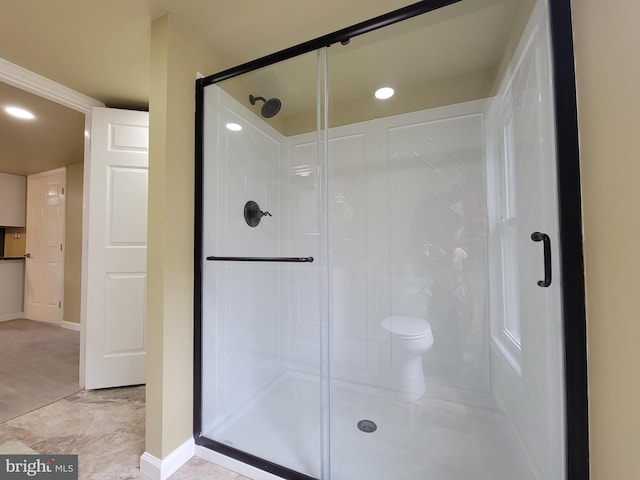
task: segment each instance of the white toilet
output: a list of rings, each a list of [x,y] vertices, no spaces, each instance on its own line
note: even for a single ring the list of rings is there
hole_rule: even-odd
[[[424,318],[405,316],[391,316],[384,319],[381,323],[384,330],[388,331],[391,335],[392,372],[397,384],[398,398],[404,401],[416,401],[422,396],[425,390],[425,384],[422,361],[422,355],[432,347],[434,340],[430,324]]]

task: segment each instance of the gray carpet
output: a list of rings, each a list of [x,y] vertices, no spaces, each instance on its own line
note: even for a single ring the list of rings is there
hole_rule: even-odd
[[[79,332],[62,328],[56,325],[20,319],[0,323],[0,423],[65,397],[79,391],[78,381],[79,373]]]

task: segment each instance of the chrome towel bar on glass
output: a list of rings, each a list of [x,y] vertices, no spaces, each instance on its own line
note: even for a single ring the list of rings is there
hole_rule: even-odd
[[[230,257],[214,256],[210,256],[205,259],[211,261],[223,261],[246,262],[282,262],[305,263],[310,263],[314,261],[314,257]]]

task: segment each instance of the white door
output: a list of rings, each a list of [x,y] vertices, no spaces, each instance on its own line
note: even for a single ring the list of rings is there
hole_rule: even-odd
[[[89,203],[88,226],[86,342],[85,387],[91,389],[140,384],[145,383],[145,318],[148,175],[148,113],[94,107],[92,115],[91,142],[91,160],[89,176]]]
[[[61,322],[63,317],[64,250],[65,220],[66,216],[65,199],[66,169],[62,168],[28,176],[27,181],[27,200],[26,245],[27,253],[25,263],[25,298],[24,311],[27,319],[57,323]]]

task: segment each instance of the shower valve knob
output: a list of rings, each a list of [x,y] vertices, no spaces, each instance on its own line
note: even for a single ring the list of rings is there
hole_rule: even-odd
[[[271,213],[267,211],[262,211],[257,203],[253,201],[249,201],[245,204],[244,211],[244,218],[247,224],[251,227],[255,227],[259,224],[262,217],[267,216],[272,217]]]

